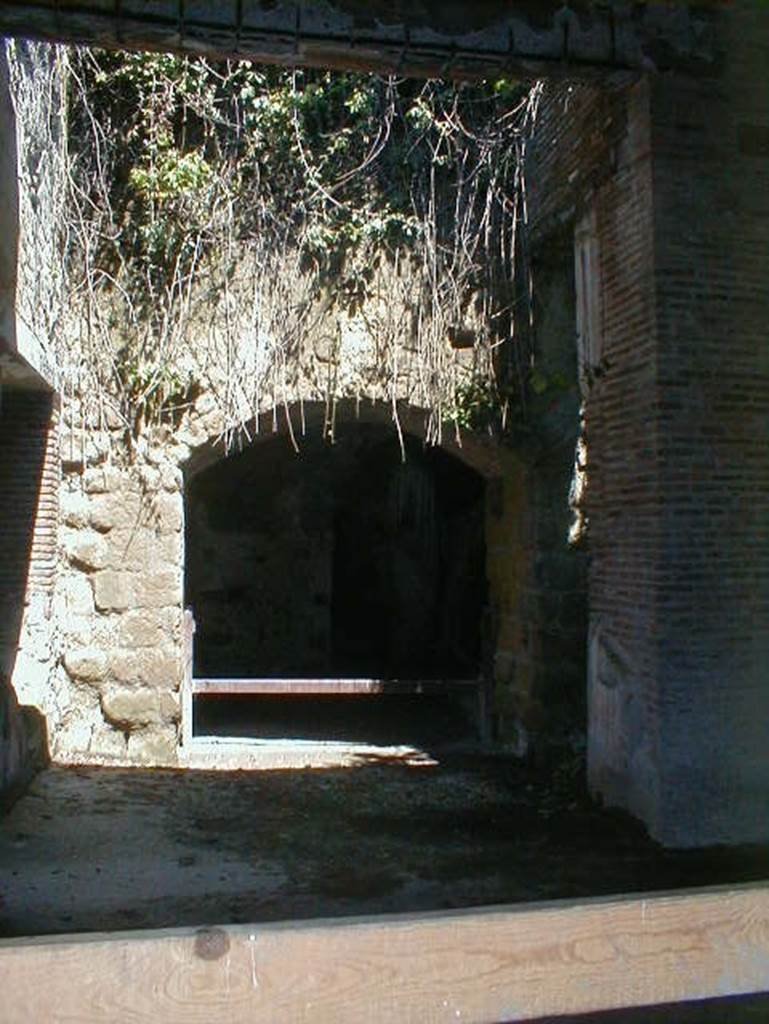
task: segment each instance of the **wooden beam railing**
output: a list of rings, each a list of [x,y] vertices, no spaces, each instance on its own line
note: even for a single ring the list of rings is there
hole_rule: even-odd
[[[221,696],[242,695],[301,696],[308,695],[316,696],[377,695],[393,694],[400,695],[440,695],[453,691],[475,692],[479,685],[479,680],[431,679],[425,680],[354,678],[193,678],[191,682],[192,694],[197,695]]]
[[[193,929],[0,941],[0,1018],[4,1023],[89,1024],[208,1024],[216,1019],[233,1024],[483,1024],[704,999],[769,991],[769,885],[751,885],[734,888],[535,904],[443,913]]]
[[[187,746],[192,739],[193,702],[195,697],[264,696],[284,697],[303,696],[421,695],[434,696],[452,693],[466,693],[476,698],[479,735],[484,742],[488,739],[489,701],[489,685],[485,679],[400,679],[378,678],[295,678],[261,677],[235,678],[230,677],[206,678],[194,676],[194,654],[193,647],[196,628],[192,610],[188,608],[184,613],[183,629],[184,645],[184,678],[182,690],[182,742]]]

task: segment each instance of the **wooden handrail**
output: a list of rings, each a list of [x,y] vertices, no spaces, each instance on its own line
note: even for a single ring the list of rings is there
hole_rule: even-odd
[[[304,695],[354,695],[413,694],[438,695],[457,690],[475,690],[480,685],[479,680],[457,679],[438,680],[434,679],[418,680],[359,678],[193,678],[190,683],[194,695],[266,695],[281,696]]]
[[[480,1024],[703,999],[769,991],[769,887],[765,884],[664,894],[639,895],[422,914],[206,928],[0,941],[3,1024],[26,1024],[31,1021],[107,1024],[129,1020],[137,1024],[206,1024],[215,1019],[234,1024],[416,1024]]]
[[[193,699],[200,696],[219,697],[243,695],[287,697],[298,696],[414,695],[434,696],[460,692],[472,693],[477,696],[479,734],[484,744],[490,737],[490,681],[482,678],[468,679],[400,679],[378,678],[312,678],[246,677],[198,678],[194,677],[194,664],[193,649],[196,626],[192,609],[186,608],[183,617],[183,653],[184,667],[181,697],[181,746],[189,747],[193,738]]]

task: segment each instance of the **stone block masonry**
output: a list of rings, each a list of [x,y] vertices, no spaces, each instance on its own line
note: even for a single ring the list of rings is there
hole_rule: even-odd
[[[52,744],[55,756],[62,762],[176,764],[181,672],[180,640],[183,568],[183,504],[180,473],[167,444],[142,441],[129,458],[121,443],[118,426],[88,432],[99,443],[82,446],[77,439],[85,432],[78,407],[68,402],[63,415],[60,562],[57,583],[61,660],[55,683],[62,711]]]
[[[144,493],[136,504],[137,517],[130,534],[117,525],[106,530],[105,497],[120,511],[109,522],[123,523],[125,509],[120,500],[124,492],[131,493],[138,469],[128,466],[109,475],[110,490],[91,496],[97,507],[99,558],[82,558],[82,548],[92,552],[94,527],[89,520],[82,537],[67,549],[68,571],[62,574],[60,596],[63,605],[77,605],[84,584],[90,590],[91,608],[62,622],[64,684],[70,690],[69,715],[55,746],[61,759],[117,762],[174,764],[176,756],[181,660],[179,641],[181,617],[182,545],[180,509],[167,519],[157,515],[157,500],[170,497],[163,489]],[[78,505],[78,476],[74,473],[64,480],[74,508]],[[173,494],[181,509],[181,492]]]

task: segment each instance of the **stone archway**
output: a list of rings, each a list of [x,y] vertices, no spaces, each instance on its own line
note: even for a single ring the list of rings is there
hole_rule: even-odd
[[[408,678],[478,677],[481,670],[481,626],[486,600],[484,517],[486,483],[481,475],[455,456],[405,435],[403,454],[393,426],[350,419],[341,424],[333,446],[317,435],[306,438],[298,454],[280,433],[207,466],[189,479],[186,490],[185,603],[192,608],[196,623],[195,674],[214,677],[294,676]]]
[[[766,195],[767,116],[762,89],[767,11],[744,0],[727,5],[611,3],[579,12],[559,4],[513,4],[510,18],[498,18],[501,3],[481,28],[461,17],[458,36],[447,29],[438,4],[418,5],[417,24],[377,24],[373,48],[362,3],[299,4],[256,3],[246,24],[204,3],[205,20],[193,23],[178,0],[160,2],[144,17],[86,4],[66,9],[52,1],[44,4],[5,3],[0,24],[6,32],[105,45],[171,49],[423,74],[506,73],[565,73],[596,74],[629,69],[679,68],[680,74],[655,78],[644,74],[622,89],[616,118],[608,105],[588,103],[584,131],[579,130],[576,98],[570,94],[568,123],[550,110],[552,132],[540,155],[540,184],[555,165],[569,180],[555,178],[539,213],[542,225],[594,204],[599,244],[600,316],[605,364],[590,400],[593,459],[590,611],[605,651],[628,650],[618,677],[591,683],[590,783],[596,793],[642,817],[663,843],[688,844],[765,840],[767,653],[769,630],[755,627],[766,593],[766,560],[751,556],[766,547],[761,509],[767,490],[766,446],[759,446],[768,389],[762,333],[767,294],[756,268],[766,265]]]

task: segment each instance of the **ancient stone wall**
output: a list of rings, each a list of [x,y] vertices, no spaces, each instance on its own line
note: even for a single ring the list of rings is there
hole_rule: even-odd
[[[172,438],[163,429],[128,452],[124,447],[121,421],[113,418],[99,425],[84,423],[78,406],[67,403],[63,411],[60,556],[57,591],[62,659],[56,682],[64,710],[51,747],[61,761],[172,764],[176,761],[179,691],[182,668],[181,635],[183,566],[183,508],[181,464],[190,452],[183,431]]]
[[[571,497],[574,484],[576,447],[580,431],[580,393],[578,384],[572,234],[562,230],[539,242],[532,264],[534,286],[536,371],[540,395],[533,391],[530,400],[530,420],[496,492],[492,490],[486,528],[489,547],[488,574],[499,603],[491,609],[494,615],[497,738],[519,750],[555,743],[571,742],[584,732],[587,610],[585,543],[577,543]]]
[[[25,283],[33,277],[44,291],[47,280],[44,255],[28,242],[34,228],[51,215],[48,187],[53,177],[38,167],[38,187],[33,197],[19,197],[19,181],[27,182],[25,172],[33,161],[28,137],[20,138],[16,112],[19,97],[12,93],[7,41],[0,39],[0,495],[0,715],[0,793],[15,792],[48,757],[46,721],[41,710],[50,708],[50,684],[56,661],[56,618],[54,604],[59,473],[57,440],[58,404],[50,388],[56,372],[47,335],[40,339],[20,314],[20,306],[37,308]]]
[[[66,184],[63,166],[63,122],[57,111],[49,117],[47,104],[54,109],[63,88],[56,47],[8,40],[0,40],[0,239],[0,371],[9,385],[27,388],[56,388],[59,382],[54,329],[61,315],[63,300],[63,278],[60,241],[60,213]]]
[[[313,531],[323,527],[323,492],[331,500],[330,449],[309,406],[305,410],[311,435],[294,454],[286,428],[227,458],[216,440],[223,425],[209,396],[202,396],[194,411],[173,435],[163,428],[141,439],[128,460],[121,452],[122,426],[84,423],[78,407],[67,402],[63,411],[60,558],[56,593],[61,659],[54,685],[59,711],[51,740],[53,755],[64,762],[174,764],[177,758],[183,650],[181,632],[183,601],[191,596],[200,608],[198,674],[349,674],[354,670],[344,641],[330,662],[334,645],[332,608],[315,606],[335,600],[329,579],[325,590],[294,557],[302,538],[326,575],[336,570],[334,547],[318,545]],[[452,486],[450,513],[433,540],[445,551],[435,585],[439,588],[424,608],[414,586],[427,578],[412,579],[404,559],[415,573],[423,562],[418,522],[400,531],[402,551],[392,550],[380,567],[393,586],[406,588],[392,627],[394,593],[376,592],[371,580],[362,580],[357,602],[372,620],[357,633],[392,635],[385,648],[362,653],[372,660],[365,674],[449,674],[462,677],[480,672],[483,603],[497,600],[496,579],[490,578],[488,596],[483,575],[483,480],[498,480],[501,471],[496,446],[467,438],[468,449],[452,449],[477,471],[458,467],[469,478],[478,476],[473,508],[458,508]],[[398,433],[381,406],[372,423],[359,432],[352,406],[346,419],[340,414],[339,458],[344,462],[345,437],[359,447],[358,433],[385,443],[394,467],[400,466]],[[217,488],[211,508],[194,497],[202,473],[235,471],[245,456],[254,470],[238,477],[234,492]],[[383,538],[361,504],[357,533],[348,539],[364,560]],[[302,502],[291,487],[281,489],[272,454],[282,451],[296,477],[315,494]],[[235,647],[241,662],[216,664],[217,622],[236,632]],[[259,589],[261,602],[240,621],[233,601],[245,587]],[[246,517],[257,516],[248,532],[216,529],[236,505]],[[342,474],[335,515],[341,515],[344,495],[364,503],[363,485]],[[289,636],[270,637],[252,650],[262,625],[284,631],[276,605],[284,606]],[[185,552],[185,485],[189,490],[187,514],[205,519],[203,532],[188,522],[187,539],[197,550]],[[473,546],[479,550],[480,568],[469,582],[462,575]],[[255,557],[268,549],[272,558],[259,584]],[[321,631],[320,613],[329,628],[315,651],[310,633]],[[388,499],[378,513],[387,522],[399,513]],[[430,638],[418,628],[425,616],[427,633],[436,628],[436,652],[428,651]],[[499,519],[502,529],[514,519],[517,505],[509,505]],[[224,602],[222,623],[207,605],[218,596]],[[403,494],[403,514],[417,514],[409,502]],[[348,633],[351,626],[338,608],[334,611]],[[433,656],[430,664],[419,662],[416,652]],[[439,664],[459,645],[463,653]],[[367,542],[360,532],[367,524],[372,533]],[[416,430],[404,409],[404,424]],[[472,538],[464,533],[471,516]],[[470,608],[467,588],[474,587]]]
[[[656,799],[654,725],[644,698],[653,688],[656,671],[654,567],[657,559],[659,488],[656,460],[657,371],[657,333],[654,282],[654,208],[648,79],[639,79],[602,92],[590,86],[557,86],[546,92],[532,155],[532,219],[535,248],[558,236],[559,222],[577,233],[575,346],[583,395],[585,490],[582,501],[584,539],[589,553],[588,714],[590,759],[593,784],[611,802],[622,787],[639,815],[649,821]],[[597,763],[603,764],[600,784],[594,771]],[[623,783],[613,786],[613,771]]]
[[[18,245],[18,190],[16,128],[15,116],[9,83],[9,73],[4,44],[0,48],[0,237],[2,241],[0,245],[0,338],[7,347],[15,346],[15,311]]]
[[[600,312],[591,349],[594,364],[587,378],[586,419],[588,477],[587,506],[591,557],[589,659],[589,746],[591,767],[605,756],[615,772],[628,765],[628,788],[633,790],[638,814],[647,819],[655,800],[655,729],[646,715],[644,694],[652,687],[656,671],[655,647],[654,568],[657,557],[657,514],[659,499],[655,437],[657,333],[655,325],[652,174],[648,130],[648,84],[639,82],[631,91],[628,136],[618,155],[620,163],[616,176],[597,193],[593,204],[599,258],[594,271],[600,278]],[[617,719],[621,709],[624,725]]]
[[[182,654],[180,634],[184,569],[182,470],[191,450],[221,459],[224,449],[209,443],[226,428],[209,393],[202,396],[179,432],[159,429],[125,447],[125,422],[104,403],[79,403],[67,393],[63,414],[61,553],[56,600],[60,659],[49,690],[36,701],[52,721],[52,751],[61,760],[172,764],[176,758]],[[521,476],[516,458],[502,459],[505,465],[480,470],[500,500],[487,502],[487,604],[483,626],[484,664],[491,666],[497,687],[497,737],[517,742],[521,724],[538,735],[548,730],[550,704],[575,707],[581,692],[584,617],[581,608],[579,557],[568,547],[568,494],[579,419],[576,404],[576,360],[572,326],[574,299],[569,245],[553,261],[542,256],[536,278],[537,317],[541,327],[539,359],[543,373],[564,376],[568,387],[538,417],[539,438]],[[365,394],[375,355],[371,340],[351,323],[341,337],[350,350],[338,387],[346,394]],[[406,350],[398,384],[406,400],[418,392],[420,375]],[[287,409],[299,397],[312,397],[312,380],[280,395]],[[272,430],[273,414],[283,423],[284,409],[266,410],[260,429]],[[324,360],[313,338],[304,370]],[[457,366],[472,359],[472,352],[455,352],[452,357]],[[412,633],[425,609],[413,607]],[[293,408],[293,428],[298,434],[302,415]],[[254,431],[251,423],[239,440],[246,443]],[[397,430],[389,423],[393,445],[397,444]]]

